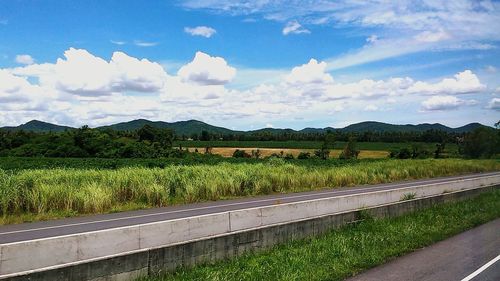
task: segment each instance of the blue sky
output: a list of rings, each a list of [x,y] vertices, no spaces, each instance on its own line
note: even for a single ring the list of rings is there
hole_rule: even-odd
[[[161,1],[15,1],[0,0],[0,125],[15,125],[34,119],[74,126],[89,124],[93,126],[141,118],[169,121],[197,119],[213,124],[238,129],[251,129],[265,127],[338,127],[361,121],[372,120],[399,124],[437,122],[452,126],[460,126],[470,122],[479,122],[491,125],[500,119],[500,32],[496,26],[500,20],[500,3],[496,1],[376,1],[367,2],[314,0],[310,1],[222,0]]]

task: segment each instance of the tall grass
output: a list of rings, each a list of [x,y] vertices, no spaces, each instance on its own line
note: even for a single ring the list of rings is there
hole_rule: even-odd
[[[114,170],[70,169],[49,169],[8,171],[0,170],[0,211],[3,217],[20,214],[43,214],[53,212],[62,212],[70,215],[108,212],[129,204],[141,207],[155,207],[175,204],[264,194],[293,192],[318,189],[328,187],[334,187],[381,183],[402,180],[433,177],[485,171],[500,170],[500,162],[493,160],[428,159],[424,160],[393,160],[352,163],[337,167],[319,166],[301,166],[287,163],[278,158],[271,161],[256,163],[223,163],[211,165],[168,166],[164,168],[147,168],[133,167]]]

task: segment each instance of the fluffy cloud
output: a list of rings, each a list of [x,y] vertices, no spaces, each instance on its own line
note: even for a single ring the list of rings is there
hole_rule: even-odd
[[[185,82],[201,85],[222,85],[231,81],[236,74],[236,69],[228,65],[224,58],[218,57],[212,57],[209,55],[202,52],[197,52],[192,62],[180,68],[177,75]]]
[[[198,26],[196,27],[185,27],[184,30],[187,33],[193,36],[203,36],[201,37],[209,38],[215,34],[216,34],[216,30],[213,28],[205,26]]]
[[[32,76],[39,78],[41,86],[56,89],[59,91],[73,94],[81,96],[103,96],[118,92],[136,91],[139,92],[155,92],[162,88],[166,78],[166,74],[162,67],[158,64],[145,59],[140,60],[129,56],[121,52],[115,52],[109,62],[99,57],[97,57],[85,50],[71,48],[64,53],[64,59],[58,58],[55,64],[48,64],[32,65],[22,68],[16,69],[12,72],[19,75]]]
[[[34,63],[35,61],[30,55],[24,54],[22,55],[17,55],[15,59],[16,62],[20,64],[29,65]]]
[[[497,111],[500,111],[500,98],[493,98],[493,99],[489,101],[487,108],[490,109]]]
[[[468,94],[473,93],[480,92],[486,89],[486,86],[482,84],[477,76],[469,70],[466,70],[455,75],[454,74],[454,78],[446,78],[439,82],[434,84],[423,82],[417,82],[411,87],[410,92],[420,93],[427,94],[443,94],[447,95],[452,94]]]
[[[181,67],[176,75],[170,75],[157,63],[144,59],[135,58],[120,52],[114,52],[109,60],[94,55],[85,50],[69,49],[54,63],[35,64],[9,69],[0,69],[0,122],[27,121],[34,118],[77,126],[84,124],[99,125],[139,118],[146,118],[169,121],[187,119],[200,119],[213,122],[230,121],[240,118],[247,120],[267,120],[261,124],[280,118],[288,120],[300,118],[314,118],[319,115],[328,116],[339,114],[377,114],[384,103],[398,104],[383,110],[394,110],[403,104],[416,112],[421,101],[421,111],[435,111],[453,109],[477,103],[473,100],[458,99],[454,94],[473,93],[485,89],[475,74],[470,71],[461,72],[452,77],[434,83],[419,81],[406,77],[377,80],[365,79],[349,83],[337,83],[328,71],[328,63],[314,59],[288,70],[265,72],[277,76],[243,88],[232,88],[231,82],[237,71],[222,58],[198,52],[192,61]],[[487,107],[498,111],[498,101],[493,99]],[[422,97],[431,93],[437,95],[422,102]]]
[[[478,102],[474,100],[464,100],[460,99],[455,96],[434,96],[422,102],[422,111],[438,111],[451,110],[456,109],[463,105],[474,105]]]
[[[327,64],[324,62],[319,62],[315,59],[311,59],[308,63],[300,66],[294,67],[289,74],[285,77],[285,81],[290,84],[294,85],[301,84],[327,84],[333,82],[333,78],[330,74],[326,73],[326,68]]]
[[[301,34],[306,33],[306,34],[310,33],[310,31],[304,28],[298,21],[294,20],[289,22],[288,22],[282,31],[283,35],[294,34]]]

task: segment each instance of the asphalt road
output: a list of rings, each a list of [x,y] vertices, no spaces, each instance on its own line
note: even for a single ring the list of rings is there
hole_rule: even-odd
[[[100,215],[96,215],[40,222],[0,226],[0,244],[31,240],[100,230],[167,220],[242,209],[324,198],[393,189],[424,184],[446,182],[452,180],[481,177],[500,173],[494,172],[451,177],[446,177],[423,180],[400,182],[396,183],[320,190],[316,191],[245,198],[233,200],[225,200],[167,207]]]
[[[386,264],[374,268],[347,280],[349,281],[371,281],[375,280],[394,281],[433,281],[437,280],[442,281],[496,281],[500,280],[500,218],[480,226],[407,255],[396,259]]]

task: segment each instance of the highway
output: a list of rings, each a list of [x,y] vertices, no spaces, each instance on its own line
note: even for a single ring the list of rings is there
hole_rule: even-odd
[[[350,281],[370,281],[374,280],[397,281],[403,280],[408,281],[460,280],[461,281],[500,281],[500,218],[480,226],[407,255],[396,259],[383,265],[376,267],[347,280]]]
[[[500,174],[499,172],[475,174],[461,176],[447,177],[374,185],[328,189],[324,189],[316,191],[253,197],[230,200],[224,200],[167,207],[98,215],[80,217],[23,224],[0,226],[0,245],[9,243],[47,238],[114,228],[189,217],[258,207],[317,199],[395,189],[406,187],[436,183],[442,183],[453,180],[468,179]]]

